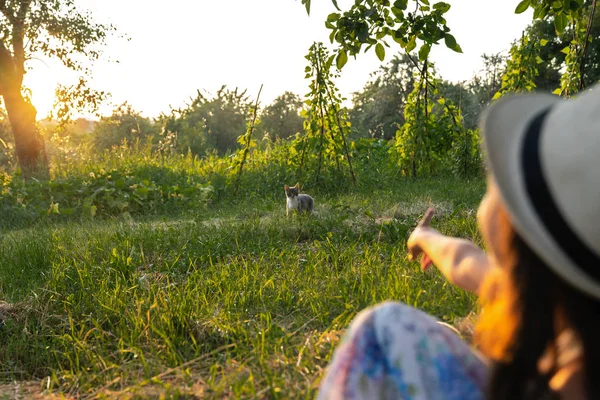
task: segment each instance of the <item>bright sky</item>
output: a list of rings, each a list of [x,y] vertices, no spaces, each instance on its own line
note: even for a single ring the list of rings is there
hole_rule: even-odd
[[[254,99],[262,83],[261,104],[266,105],[285,91],[291,91],[303,96],[308,90],[308,81],[304,79],[305,55],[313,41],[322,41],[327,44],[329,30],[323,25],[327,15],[335,10],[330,0],[313,0],[311,15],[307,16],[300,0],[151,0],[78,0],[78,4],[91,10],[97,21],[113,23],[129,40],[117,37],[111,38],[105,51],[107,58],[114,60],[97,62],[93,68],[93,87],[113,93],[110,101],[117,106],[126,100],[146,116],[152,117],[185,104],[200,88],[214,94],[222,84],[245,89]],[[445,0],[453,6],[447,14],[448,25],[465,53],[457,54],[441,45],[433,49],[431,56],[443,78],[453,81],[469,80],[482,66],[480,55],[505,51],[531,20],[531,13],[514,15],[517,0]],[[76,75],[66,72],[58,63],[33,59],[25,84],[33,90],[33,101],[38,110],[38,118],[44,118],[51,108],[57,83],[74,82]],[[355,60],[350,59],[337,83],[343,95],[351,99],[351,93],[360,90],[380,64],[373,50]],[[339,0],[340,8],[347,9],[354,0]],[[386,61],[390,59],[393,49],[387,49]],[[112,107],[106,107],[102,112],[109,113]]]

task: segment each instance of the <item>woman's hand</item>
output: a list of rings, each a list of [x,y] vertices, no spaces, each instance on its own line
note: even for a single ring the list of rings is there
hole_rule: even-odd
[[[433,263],[450,282],[466,290],[478,293],[481,285],[492,265],[487,255],[478,247],[469,240],[445,236],[429,226],[433,213],[433,209],[428,209],[423,218],[408,240],[409,259],[414,260],[421,254],[421,265],[425,270]]]
[[[429,227],[432,218],[434,214],[434,208],[428,208],[420,222],[410,236],[407,243],[409,254],[409,260],[413,261],[420,255],[422,255],[420,263],[423,270],[427,270],[432,265],[432,261],[428,254],[423,252],[423,250],[419,244],[420,239],[426,234],[437,232]]]

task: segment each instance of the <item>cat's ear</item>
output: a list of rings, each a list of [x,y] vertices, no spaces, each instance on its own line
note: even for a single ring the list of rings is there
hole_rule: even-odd
[[[288,185],[284,185],[284,190],[286,190],[286,192],[289,188],[289,186]]]
[[[299,183],[297,183],[294,187],[294,188],[299,189]]]

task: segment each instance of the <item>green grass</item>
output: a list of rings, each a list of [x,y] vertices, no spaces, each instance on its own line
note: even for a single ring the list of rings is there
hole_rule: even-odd
[[[312,217],[285,217],[283,190],[260,199],[257,195],[169,214],[94,220],[49,221],[6,228],[0,239],[0,301],[0,357],[0,381],[41,381],[44,390],[84,396],[186,396],[192,393],[215,398],[311,398],[343,330],[358,311],[385,300],[400,300],[450,322],[469,313],[475,305],[474,297],[446,283],[438,272],[422,273],[416,263],[407,262],[405,244],[407,236],[428,204],[439,210],[433,224],[444,233],[477,239],[475,210],[484,190],[484,181],[443,180],[399,181],[382,188],[316,194],[317,213]]]

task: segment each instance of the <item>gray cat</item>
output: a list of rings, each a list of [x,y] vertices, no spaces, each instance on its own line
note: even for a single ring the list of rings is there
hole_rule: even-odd
[[[303,212],[312,213],[314,208],[314,201],[312,197],[306,194],[299,194],[299,184],[294,185],[296,186],[291,187],[284,185],[286,196],[286,215],[289,215],[290,210],[296,210],[298,213]]]

